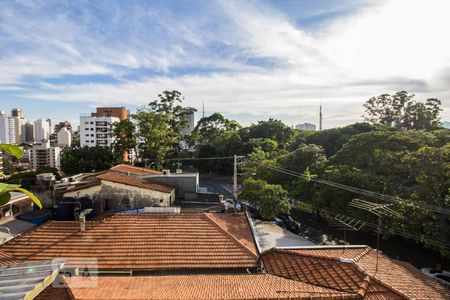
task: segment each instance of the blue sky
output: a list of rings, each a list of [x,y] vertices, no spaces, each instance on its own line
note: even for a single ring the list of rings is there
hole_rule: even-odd
[[[23,108],[27,119],[50,118],[56,121],[67,120],[77,124],[79,114],[91,112],[95,106],[127,106],[133,111],[152,100],[163,90],[179,90],[185,97],[185,104],[200,109],[205,102],[206,114],[217,111],[246,124],[271,117],[280,119],[291,125],[306,122],[317,123],[319,104],[324,105],[324,128],[339,126],[362,120],[362,103],[372,96],[404,90],[416,94],[419,99],[437,97],[443,101],[443,119],[450,120],[450,44],[446,32],[450,25],[446,12],[450,6],[448,1],[393,0],[379,1],[371,0],[355,1],[333,0],[189,1],[50,1],[0,1],[0,110],[9,111],[13,107]]]

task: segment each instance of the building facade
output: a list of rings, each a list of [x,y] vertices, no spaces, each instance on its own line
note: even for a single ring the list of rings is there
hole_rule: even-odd
[[[304,124],[299,124],[294,127],[299,130],[312,131],[316,131],[316,125],[311,123],[302,123]]]
[[[10,117],[5,114],[5,112],[1,111],[0,114],[0,143],[15,144],[15,135],[14,130],[12,130],[11,131],[14,120]]]
[[[43,143],[41,144],[35,144],[30,150],[30,161],[34,169],[46,166],[54,168],[60,169],[60,152],[61,152],[59,147],[49,147],[48,143]]]
[[[63,127],[58,131],[57,136],[57,145],[60,147],[70,147],[71,145],[72,139],[72,135],[71,131],[69,131],[67,127]]]
[[[34,122],[34,138],[36,142],[40,142],[47,141],[49,140],[50,132],[50,122],[47,120],[39,119]]]
[[[111,134],[111,130],[112,124],[120,121],[119,117],[109,116],[98,116],[95,114],[88,116],[80,116],[80,146],[82,147],[86,146],[91,147],[100,146],[105,147],[109,147],[113,144],[114,140]]]

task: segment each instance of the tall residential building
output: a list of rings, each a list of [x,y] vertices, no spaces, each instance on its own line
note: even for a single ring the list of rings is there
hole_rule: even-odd
[[[26,122],[23,118],[13,116],[11,117],[14,121],[14,134],[16,138],[16,143],[19,144],[24,143],[25,141],[25,135],[24,126]]]
[[[33,143],[35,139],[34,138],[34,126],[32,122],[27,121],[24,125],[23,129],[25,138],[25,143]]]
[[[102,117],[115,117],[120,119],[121,120],[126,120],[128,117],[128,113],[125,107],[97,107],[96,109],[96,113],[92,113],[97,116]]]
[[[110,147],[113,142],[113,138],[111,135],[111,128],[113,123],[121,121],[118,117],[112,116],[97,116],[95,112],[90,115],[84,115],[80,116],[80,146],[82,147],[86,146],[91,147],[97,146]]]
[[[34,122],[34,137],[36,142],[48,141],[49,140],[50,130],[50,124],[48,121],[48,120],[39,119]]]
[[[0,113],[0,142],[2,143],[13,144],[17,144],[16,127],[16,121],[14,117],[7,116],[2,110]]]
[[[311,123],[302,123],[304,124],[299,124],[295,126],[296,129],[301,130],[312,131],[316,131],[316,125]]]
[[[21,118],[19,119],[24,119],[23,111],[21,109],[17,108],[13,108],[11,111],[11,116],[14,117]]]
[[[55,168],[60,169],[60,147],[49,147],[47,142],[40,144],[35,144],[30,150],[30,161],[34,169],[46,166]]]
[[[91,113],[90,117],[83,114],[80,118],[80,147],[87,146],[91,147],[96,146],[102,146],[109,147],[113,144],[114,140],[111,134],[112,124],[122,121],[127,119],[129,113],[125,107],[97,107],[95,113]],[[133,153],[132,149],[128,151],[124,151],[123,156],[123,160],[126,161],[132,159]]]
[[[54,133],[58,133],[59,132],[61,128],[65,127],[69,130],[68,131],[72,132],[72,127],[69,121],[64,121],[62,122],[57,123],[59,124],[55,124],[54,129]]]
[[[57,134],[57,145],[60,147],[70,147],[71,145],[72,139],[72,135],[71,131],[69,131],[67,127],[62,127]]]

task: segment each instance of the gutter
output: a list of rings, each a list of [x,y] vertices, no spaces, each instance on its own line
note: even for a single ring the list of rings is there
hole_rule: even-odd
[[[245,211],[245,214],[252,233],[253,239],[256,245],[258,252],[258,254],[260,254],[262,253],[261,248],[258,241],[257,236],[256,230],[255,229],[251,218],[248,212],[249,211]]]

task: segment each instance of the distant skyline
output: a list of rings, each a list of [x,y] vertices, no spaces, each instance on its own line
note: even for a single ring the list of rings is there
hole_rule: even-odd
[[[307,122],[318,125],[318,109],[323,103],[324,129],[362,121],[362,104],[372,96],[404,90],[415,94],[420,101],[434,96],[442,101],[442,121],[450,120],[450,42],[448,37],[450,2],[445,0],[363,0],[359,1],[327,0],[196,1],[51,1],[2,1],[0,12],[0,109],[9,113],[12,107],[21,108],[28,119],[50,118],[56,122],[67,120],[77,126],[80,114],[94,111],[96,106],[125,106],[133,111],[154,99],[164,90],[178,90],[185,96],[184,105],[198,108],[196,120],[200,119],[203,101],[207,113],[219,112],[246,125],[273,117],[291,125]]]

